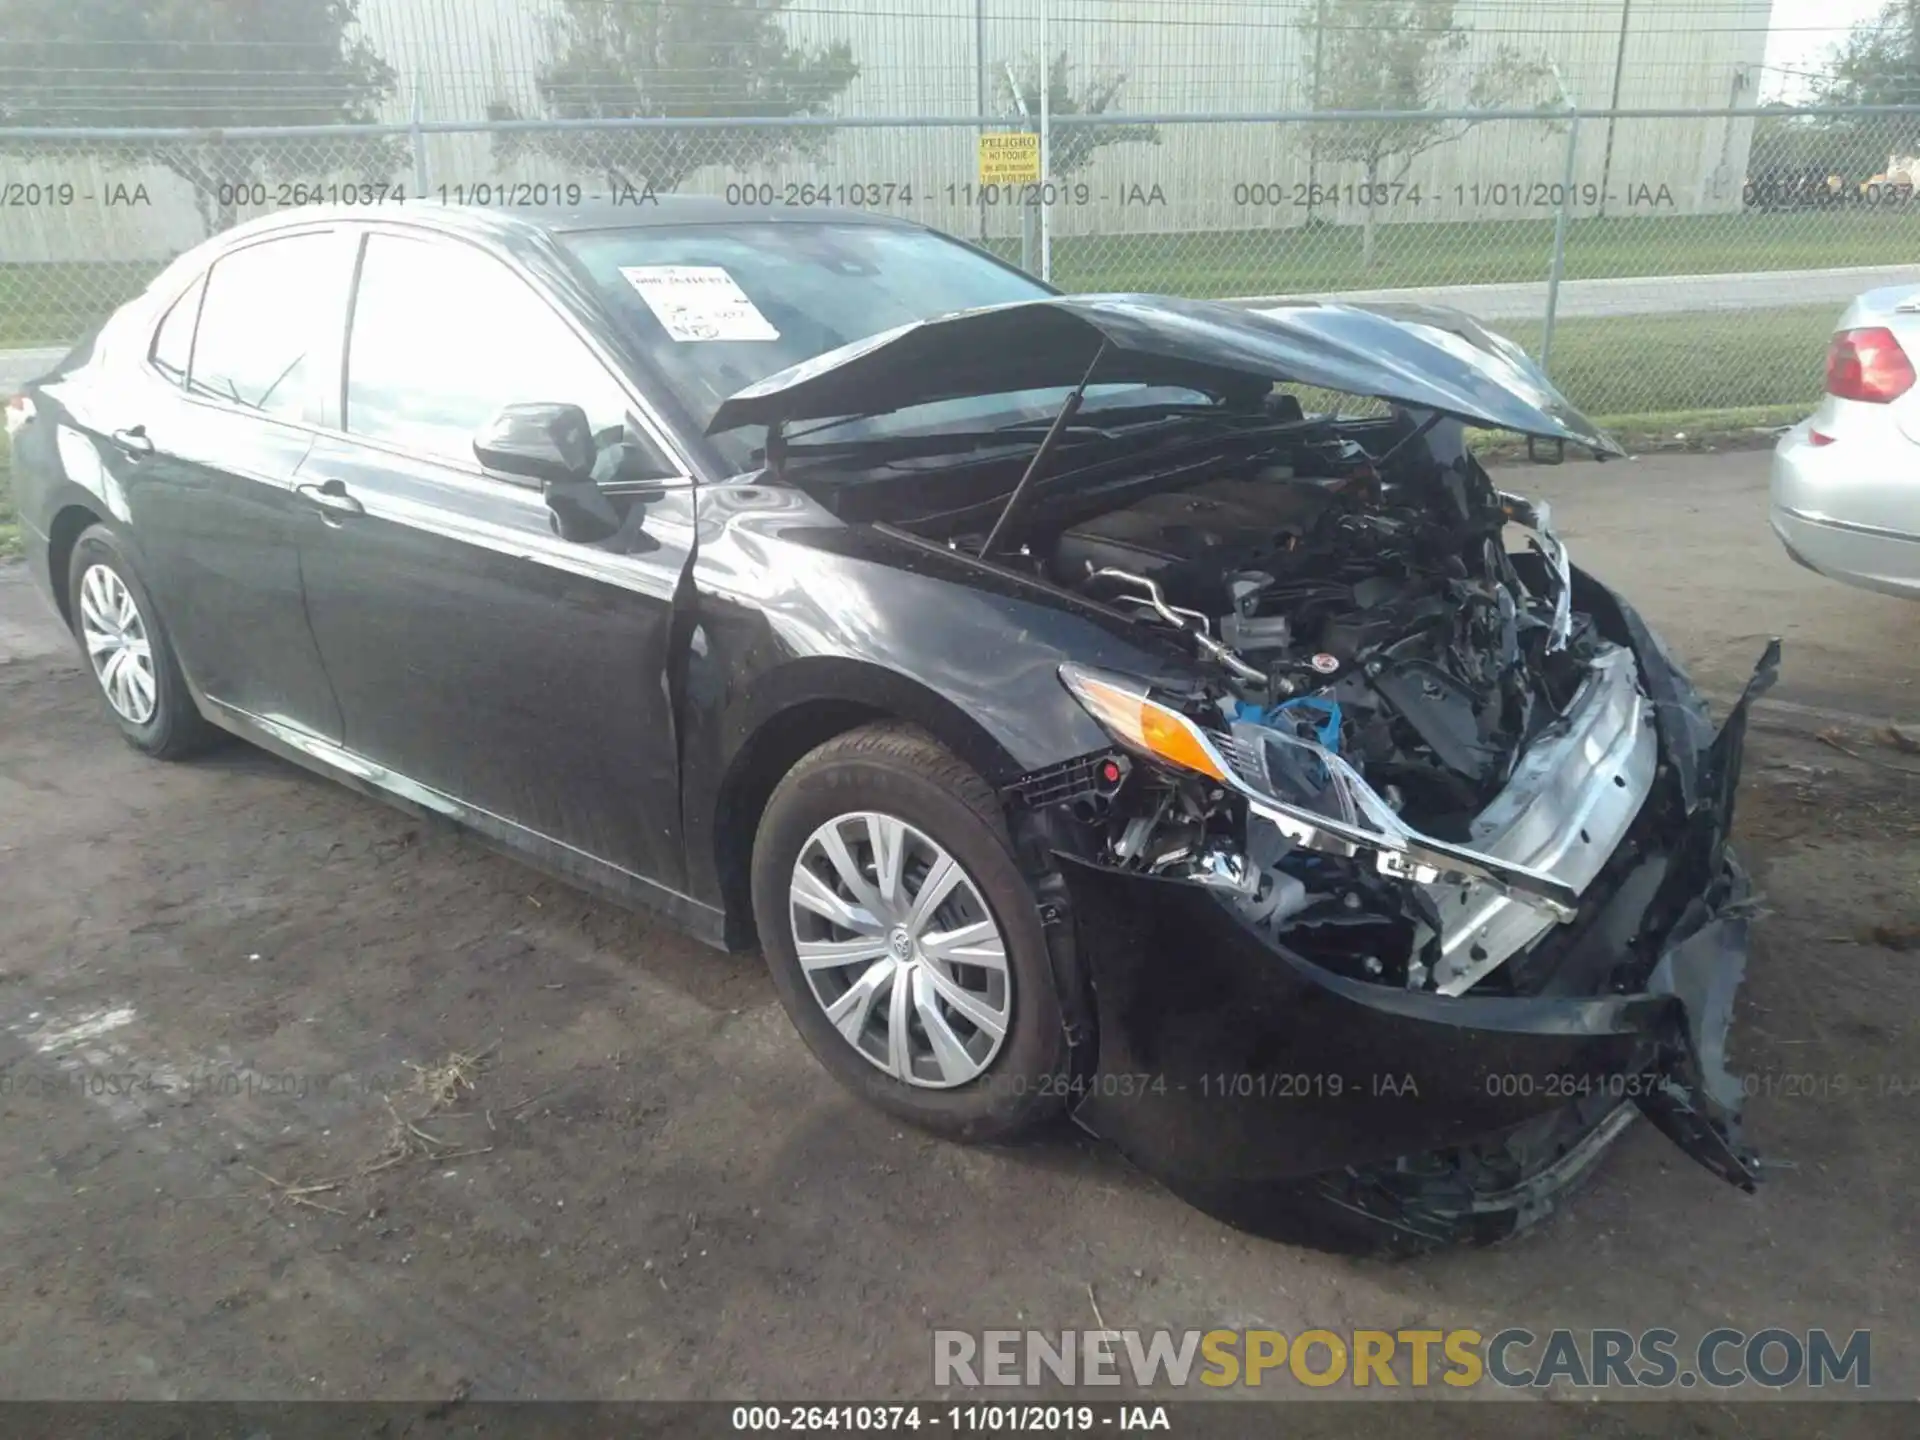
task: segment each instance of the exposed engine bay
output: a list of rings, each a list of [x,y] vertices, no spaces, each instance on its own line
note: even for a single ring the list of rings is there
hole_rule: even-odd
[[[1500,535],[1509,515],[1496,504],[1449,522],[1413,499],[1375,497],[1370,487],[1270,473],[1214,481],[1100,517],[1063,535],[1052,560],[1056,580],[1215,638],[1225,647],[1222,669],[1238,683],[1236,718],[1311,735],[1349,760],[1411,822],[1436,836],[1464,840],[1471,820],[1506,782],[1519,749],[1564,709],[1591,658],[1590,647],[1555,636],[1552,597],[1532,596],[1508,559]]]
[[[1084,797],[1077,812],[1104,864],[1217,888],[1272,937],[1355,979],[1460,993],[1563,921],[1631,823],[1653,780],[1653,733],[1630,657],[1572,611],[1568,562],[1540,509],[1496,490],[1451,423],[1415,426],[1403,416],[1400,426],[1324,427],[1287,452],[1078,519],[1028,550],[1051,581],[1178,635],[1211,678],[1200,694],[1172,701],[1222,763],[1224,788],[1162,765],[1131,766],[1109,793]],[[1545,886],[1532,896],[1444,852],[1507,863]],[[1352,844],[1374,834],[1442,843],[1439,852]],[[1263,808],[1261,796],[1292,801],[1290,815]],[[1508,535],[1523,535],[1527,550],[1509,553]]]

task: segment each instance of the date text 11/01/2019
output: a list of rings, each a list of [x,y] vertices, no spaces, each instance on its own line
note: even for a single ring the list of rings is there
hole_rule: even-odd
[[[1592,208],[1607,204],[1648,212],[1677,211],[1678,201],[1668,186],[1636,183],[1613,190],[1595,184],[1507,181],[1434,187],[1396,182],[1332,184],[1255,180],[1233,183],[1227,197],[1235,207],[1256,209],[1362,206],[1371,210],[1445,206],[1455,209],[1553,210],[1565,205]],[[1187,198],[1153,181],[1100,185],[1078,180],[1027,183],[915,185],[912,181],[740,181],[728,182],[716,196],[730,206],[876,208],[930,201],[983,209],[1106,204],[1129,208],[1171,208]],[[241,209],[278,209],[312,205],[374,206],[423,198],[446,204],[512,208],[580,205],[597,202],[637,206],[657,205],[663,193],[650,186],[619,183],[603,188],[574,181],[483,181],[442,184],[413,195],[399,183],[242,180],[217,184],[213,198],[219,206]],[[95,203],[109,208],[152,206],[153,194],[144,182],[110,182],[91,187],[64,180],[0,182],[0,208],[62,208]]]
[[[1638,182],[1609,188],[1598,184],[1524,180],[1463,183],[1437,187],[1398,182],[1316,183],[1254,180],[1235,183],[1229,197],[1233,205],[1254,208],[1290,208],[1352,206],[1380,209],[1450,205],[1455,209],[1520,209],[1555,210],[1564,206],[1596,208],[1604,204],[1644,211],[1678,210],[1678,200],[1669,185]]]

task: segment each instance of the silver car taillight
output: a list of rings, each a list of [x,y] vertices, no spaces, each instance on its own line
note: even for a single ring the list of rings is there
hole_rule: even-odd
[[[1893,332],[1884,327],[1865,327],[1841,331],[1832,338],[1827,361],[1827,392],[1837,398],[1885,405],[1904,395],[1915,386],[1916,375],[1912,364]]]
[[[17,394],[7,400],[5,410],[5,428],[9,438],[17,433],[36,414],[31,401],[25,394]]]

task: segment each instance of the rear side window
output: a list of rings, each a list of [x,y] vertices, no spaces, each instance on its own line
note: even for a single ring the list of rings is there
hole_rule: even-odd
[[[340,253],[335,235],[324,232],[301,234],[250,246],[220,259],[209,272],[192,349],[189,385],[192,392],[281,417],[298,420],[306,415],[310,391],[323,379],[325,364],[320,345],[329,330],[336,335],[338,298],[333,261]]]
[[[187,377],[194,335],[206,279],[202,276],[173,304],[156,332],[149,358],[155,369],[175,384],[185,384]]]
[[[503,263],[465,244],[377,234],[368,236],[353,306],[347,362],[345,425],[349,432],[462,465],[474,466],[473,437],[508,403],[574,403],[584,410],[607,463],[607,478],[671,474],[671,465],[629,421],[626,395],[607,369],[542,297]]]

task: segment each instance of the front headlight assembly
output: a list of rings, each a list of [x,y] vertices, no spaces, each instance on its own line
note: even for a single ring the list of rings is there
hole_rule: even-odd
[[[1381,874],[1427,884],[1444,876],[1481,881],[1562,921],[1574,918],[1579,892],[1548,873],[1429,836],[1408,826],[1343,758],[1313,741],[1262,726],[1237,724],[1229,731],[1209,729],[1151,695],[1149,686],[1139,679],[1069,663],[1058,671],[1067,689],[1114,740],[1129,751],[1172,772],[1202,777],[1242,797],[1252,813],[1270,822],[1292,843],[1309,849],[1351,857],[1370,853]]]

